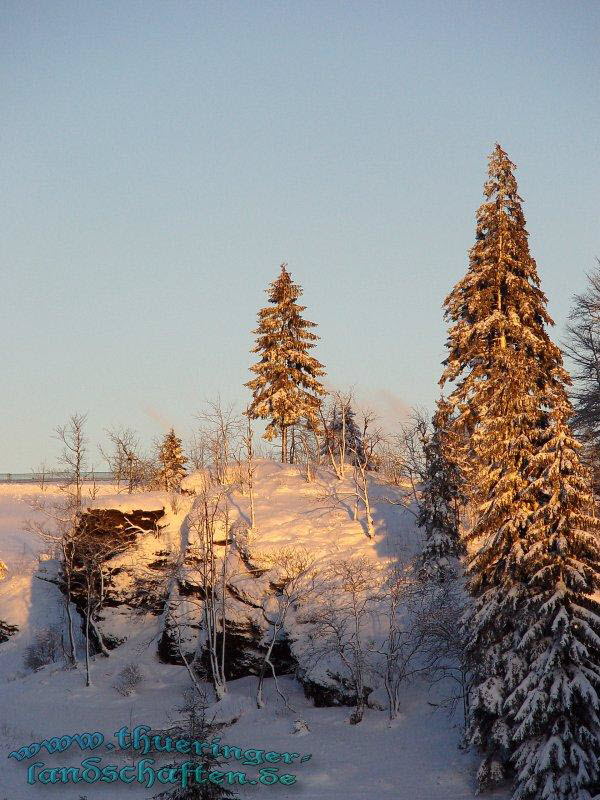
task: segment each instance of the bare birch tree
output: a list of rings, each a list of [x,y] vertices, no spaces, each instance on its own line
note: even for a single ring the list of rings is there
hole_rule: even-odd
[[[34,497],[30,502],[32,510],[42,514],[44,520],[25,520],[24,528],[35,535],[49,547],[60,560],[61,570],[59,579],[55,581],[60,586],[64,600],[65,614],[67,624],[68,650],[66,654],[67,665],[73,669],[78,665],[72,605],[73,597],[73,586],[75,567],[75,545],[78,535],[78,524],[80,516],[75,499],[71,497],[61,502],[51,502]]]
[[[55,433],[62,446],[59,461],[63,468],[62,473],[64,482],[61,488],[66,491],[74,498],[76,510],[80,512],[82,503],[82,488],[85,476],[87,457],[87,447],[88,441],[85,435],[85,426],[87,419],[87,414],[73,413],[65,425],[57,427]]]
[[[202,634],[199,639],[193,663],[194,667],[200,664],[205,649],[209,660],[210,675],[217,698],[222,699],[227,692],[226,669],[226,598],[227,566],[229,531],[229,507],[225,490],[208,480],[195,504],[195,513],[190,523],[190,553],[195,556],[196,568],[202,599]],[[223,547],[221,554],[217,555],[217,546]]]
[[[58,462],[62,468],[60,474],[63,481],[61,488],[66,494],[66,498],[61,502],[32,498],[30,504],[33,510],[41,514],[44,520],[26,520],[25,529],[35,534],[51,547],[55,555],[59,555],[61,566],[60,584],[65,602],[65,614],[67,622],[68,641],[67,664],[71,667],[77,667],[77,658],[72,608],[73,584],[75,569],[75,545],[79,535],[82,504],[82,492],[87,454],[87,439],[85,435],[85,424],[88,416],[74,412],[65,425],[56,428],[55,434],[62,447]]]
[[[209,466],[210,460],[209,445],[205,431],[201,430],[193,433],[192,437],[187,446],[187,451],[190,464],[194,471],[199,471]]]
[[[380,596],[373,584],[373,563],[365,557],[333,560],[323,572],[323,580],[317,601],[300,616],[309,626],[309,639],[311,651],[307,656],[315,663],[324,658],[336,657],[339,661],[346,684],[351,690],[355,706],[350,722],[355,725],[362,721],[366,705],[367,683],[372,670],[368,640],[373,618],[380,603]]]
[[[242,419],[235,411],[233,405],[224,406],[219,396],[216,400],[206,401],[204,409],[198,415],[201,425],[202,436],[209,454],[210,468],[217,482],[222,485],[229,484],[228,466],[240,449],[244,426]]]
[[[46,491],[49,474],[49,470],[47,465],[45,461],[41,461],[37,468],[31,470],[33,478],[37,483],[42,492]]]
[[[401,689],[409,678],[420,673],[429,673],[436,662],[436,653],[431,647],[431,631],[426,627],[428,615],[433,609],[427,589],[415,576],[415,571],[411,566],[403,567],[394,562],[379,570],[374,570],[374,585],[378,586],[380,601],[378,612],[378,634],[368,646],[374,656],[373,669],[382,678],[388,700],[388,711],[390,720],[396,719],[400,711]]]
[[[323,443],[322,450],[326,452],[336,477],[340,480],[344,478],[347,467],[346,451],[348,445],[346,428],[348,417],[348,412],[353,402],[353,392],[334,391],[330,393],[330,401],[328,413],[321,406],[319,409],[323,433]],[[333,427],[336,421],[338,430],[334,431]]]
[[[144,483],[147,476],[147,465],[139,450],[139,439],[135,431],[129,428],[116,428],[105,431],[113,450],[109,453],[99,446],[100,453],[106,461],[119,488],[123,482],[129,494]]]
[[[317,560],[305,547],[285,547],[261,555],[258,564],[274,571],[277,584],[274,594],[265,599],[262,606],[262,612],[268,627],[265,653],[259,672],[256,699],[257,707],[261,709],[264,705],[263,687],[266,674],[269,669],[275,683],[276,691],[289,708],[288,702],[279,687],[275,667],[272,661],[273,650],[284,628],[286,619],[291,608],[302,602],[306,603],[314,590]]]

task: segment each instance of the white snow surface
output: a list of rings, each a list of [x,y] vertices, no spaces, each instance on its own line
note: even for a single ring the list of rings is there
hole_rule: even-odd
[[[25,520],[36,517],[29,504],[40,488],[29,485],[0,485],[0,558],[9,570],[0,584],[0,619],[18,626],[20,631],[0,646],[0,749],[4,759],[0,773],[0,800],[104,798],[110,800],[149,798],[168,787],[118,783],[26,785],[26,768],[37,759],[49,766],[76,766],[88,755],[101,756],[103,765],[131,763],[132,753],[99,749],[90,754],[74,746],[66,752],[50,755],[42,751],[35,757],[19,762],[7,756],[13,749],[54,736],[99,731],[109,740],[122,725],[166,727],[190,682],[185,668],[161,663],[155,654],[160,618],[151,614],[123,614],[112,608],[109,631],[128,638],[107,657],[96,656],[92,665],[92,686],[86,688],[83,666],[68,672],[57,662],[34,672],[24,666],[25,650],[39,629],[63,623],[64,607],[58,588],[43,578],[51,577],[55,562],[46,560],[45,545],[23,527]],[[287,709],[276,695],[271,678],[266,682],[266,706],[259,710],[255,703],[256,678],[249,677],[228,682],[228,696],[210,710],[217,720],[234,723],[220,731],[222,743],[242,747],[313,755],[309,761],[284,769],[298,776],[295,785],[234,787],[240,797],[317,800],[457,800],[475,797],[475,757],[459,749],[460,720],[434,708],[434,691],[421,679],[405,686],[401,717],[390,724],[386,711],[368,708],[361,724],[348,724],[352,709],[345,707],[315,708],[292,676],[279,681],[294,711]],[[364,556],[376,562],[392,557],[408,561],[420,546],[420,531],[415,527],[413,514],[388,500],[398,500],[398,490],[378,484],[374,475],[371,488],[375,537],[370,540],[359,522],[353,520],[351,503],[335,509],[323,498],[328,487],[341,485],[327,469],[318,469],[315,481],[307,483],[302,467],[265,461],[258,462],[255,478],[256,525],[249,542],[252,553],[300,543],[317,555]],[[159,538],[145,535],[124,559],[134,569],[155,559],[157,552],[168,550],[175,556],[187,543],[188,520],[196,498],[184,495],[175,514],[165,493],[158,492],[125,494],[105,485],[88,507],[127,510],[165,508],[164,528]],[[138,663],[145,680],[126,698],[114,689],[124,665]],[[237,491],[231,495],[232,520],[248,521],[248,497]],[[198,487],[203,477],[196,473],[183,481],[187,489]],[[224,769],[257,771],[232,760]],[[383,705],[386,695],[376,690],[372,697]],[[59,494],[58,487],[49,486],[43,495]],[[486,796],[505,799],[507,793],[497,792]]]

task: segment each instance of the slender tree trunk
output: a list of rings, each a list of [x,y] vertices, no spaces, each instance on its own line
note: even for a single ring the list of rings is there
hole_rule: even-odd
[[[174,626],[177,632],[179,649],[179,654],[185,666],[193,685],[200,695],[202,690],[192,666],[185,655],[181,639],[181,635],[178,622],[174,621]]]
[[[227,542],[229,534],[229,516],[226,512],[225,523],[225,542],[223,556],[221,588],[222,599],[221,616],[222,639],[221,646],[221,657],[220,672],[224,693],[226,690],[225,663],[226,641],[226,576],[227,554]]]
[[[90,625],[102,653],[105,657],[109,657],[110,653],[105,644],[102,635],[93,618],[96,613],[101,609],[104,601],[104,575],[100,566],[98,570],[100,584],[99,597],[97,602],[91,610],[89,618]]]
[[[77,666],[77,660],[72,615],[70,593],[70,579],[68,580],[67,588],[66,609],[68,625],[69,647],[69,654],[70,666],[75,667]]]
[[[368,477],[363,472],[362,476],[363,482],[363,493],[365,509],[367,532],[368,538],[373,538],[374,534],[374,528],[371,510],[369,492],[367,483]]]
[[[388,699],[388,712],[390,721],[396,719],[400,712],[399,681],[394,674],[392,657],[388,656],[386,668],[384,676],[384,683]]]
[[[282,424],[281,427],[281,463],[287,463],[287,427]]]
[[[71,667],[77,667],[77,660],[73,622],[71,607],[71,588],[72,568],[71,561],[68,555],[68,544],[63,540],[62,547],[64,568],[65,572],[65,582],[66,596],[65,605],[67,618],[67,622],[69,642],[69,659]]]
[[[261,668],[257,690],[256,702],[259,709],[264,706],[263,689],[265,675],[267,666],[270,668],[277,693],[284,703],[285,707],[289,710],[294,712],[295,710],[289,703],[287,698],[282,692],[278,682],[277,676],[273,662],[271,661],[271,657],[278,631],[282,625],[280,624],[272,639]]]
[[[275,623],[272,636],[259,673],[256,700],[258,709],[264,707],[263,691],[263,687],[266,670],[268,665],[272,668],[271,656],[279,631],[281,623]]]
[[[247,454],[247,479],[249,491],[250,507],[250,528],[254,530],[255,522],[254,484],[254,474],[255,470],[253,444],[253,433],[250,418],[248,414],[247,419],[247,425],[245,439]]]
[[[250,528],[253,530],[255,526],[255,509],[254,496],[253,477],[251,473],[249,481],[250,509]]]
[[[350,719],[351,724],[358,724],[363,720],[365,707],[364,698],[364,688],[361,674],[357,676],[356,695],[356,708]]]
[[[306,459],[306,478],[307,482],[311,482],[312,480],[311,463],[309,446],[306,435],[303,434],[301,437],[301,441],[304,448]]]
[[[269,649],[262,664],[258,677],[258,681],[256,699],[257,708],[261,709],[264,705],[263,692],[263,687],[265,674],[267,666],[267,660],[270,656],[270,652],[272,651],[273,642],[270,643]]]
[[[88,577],[86,611],[85,639],[86,641],[85,661],[86,667],[86,686],[91,686],[90,667],[90,649],[89,645],[90,639],[89,635],[90,629],[91,598],[90,575]]]
[[[89,621],[89,625],[92,630],[100,648],[101,653],[106,657],[110,657],[110,652],[107,648],[104,642],[103,637],[101,632],[92,618],[90,617]]]

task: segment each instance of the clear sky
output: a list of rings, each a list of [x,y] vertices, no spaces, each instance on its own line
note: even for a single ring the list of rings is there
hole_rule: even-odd
[[[352,384],[391,421],[405,405],[434,403],[446,338],[440,303],[466,269],[489,153],[498,140],[515,163],[533,250],[560,340],[573,292],[581,290],[600,250],[600,2],[327,2],[150,2],[3,1],[0,5],[1,123],[0,134],[3,407],[0,416],[0,470],[25,471],[58,452],[50,433],[74,411],[89,412],[89,439],[98,443],[106,426],[133,426],[148,443],[171,423],[187,437],[203,399],[216,396],[246,404],[253,327],[267,287],[284,259],[303,288],[308,317],[318,323],[322,339],[316,354],[327,367],[329,384],[341,388]]]

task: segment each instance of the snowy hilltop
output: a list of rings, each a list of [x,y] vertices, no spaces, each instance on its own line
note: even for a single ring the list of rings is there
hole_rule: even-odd
[[[98,603],[98,588],[74,576],[72,609],[77,667],[67,670],[66,608],[56,551],[34,530],[45,518],[39,502],[60,504],[63,496],[57,486],[0,486],[0,553],[8,572],[0,587],[0,619],[13,629],[0,646],[0,741],[6,754],[47,739],[86,732],[101,732],[106,740],[92,755],[73,748],[51,754],[45,745],[34,758],[8,758],[2,773],[0,798],[15,800],[54,795],[67,798],[147,798],[170,787],[106,782],[43,784],[44,768],[78,766],[86,756],[99,756],[104,764],[127,765],[140,757],[110,747],[117,730],[144,725],[155,731],[173,731],[185,692],[195,688],[205,699],[204,711],[223,744],[296,755],[291,766],[279,762],[279,774],[295,774],[293,786],[231,785],[237,797],[251,797],[267,789],[280,798],[367,798],[450,800],[474,796],[474,764],[459,748],[462,709],[448,710],[446,701],[453,689],[439,671],[425,670],[426,654],[411,662],[406,608],[415,606],[414,558],[423,545],[403,488],[378,482],[377,473],[369,474],[370,520],[367,524],[351,469],[340,479],[331,468],[281,464],[262,459],[254,463],[251,493],[240,464],[227,466],[224,484],[215,485],[206,469],[183,478],[181,495],[159,491],[126,494],[104,485],[93,499],[82,493],[87,536],[106,543],[101,604],[85,637],[85,603]],[[257,771],[257,766],[240,766],[229,759],[219,769]],[[389,668],[393,654],[406,673]],[[86,682],[86,648],[89,652],[89,686]]]

